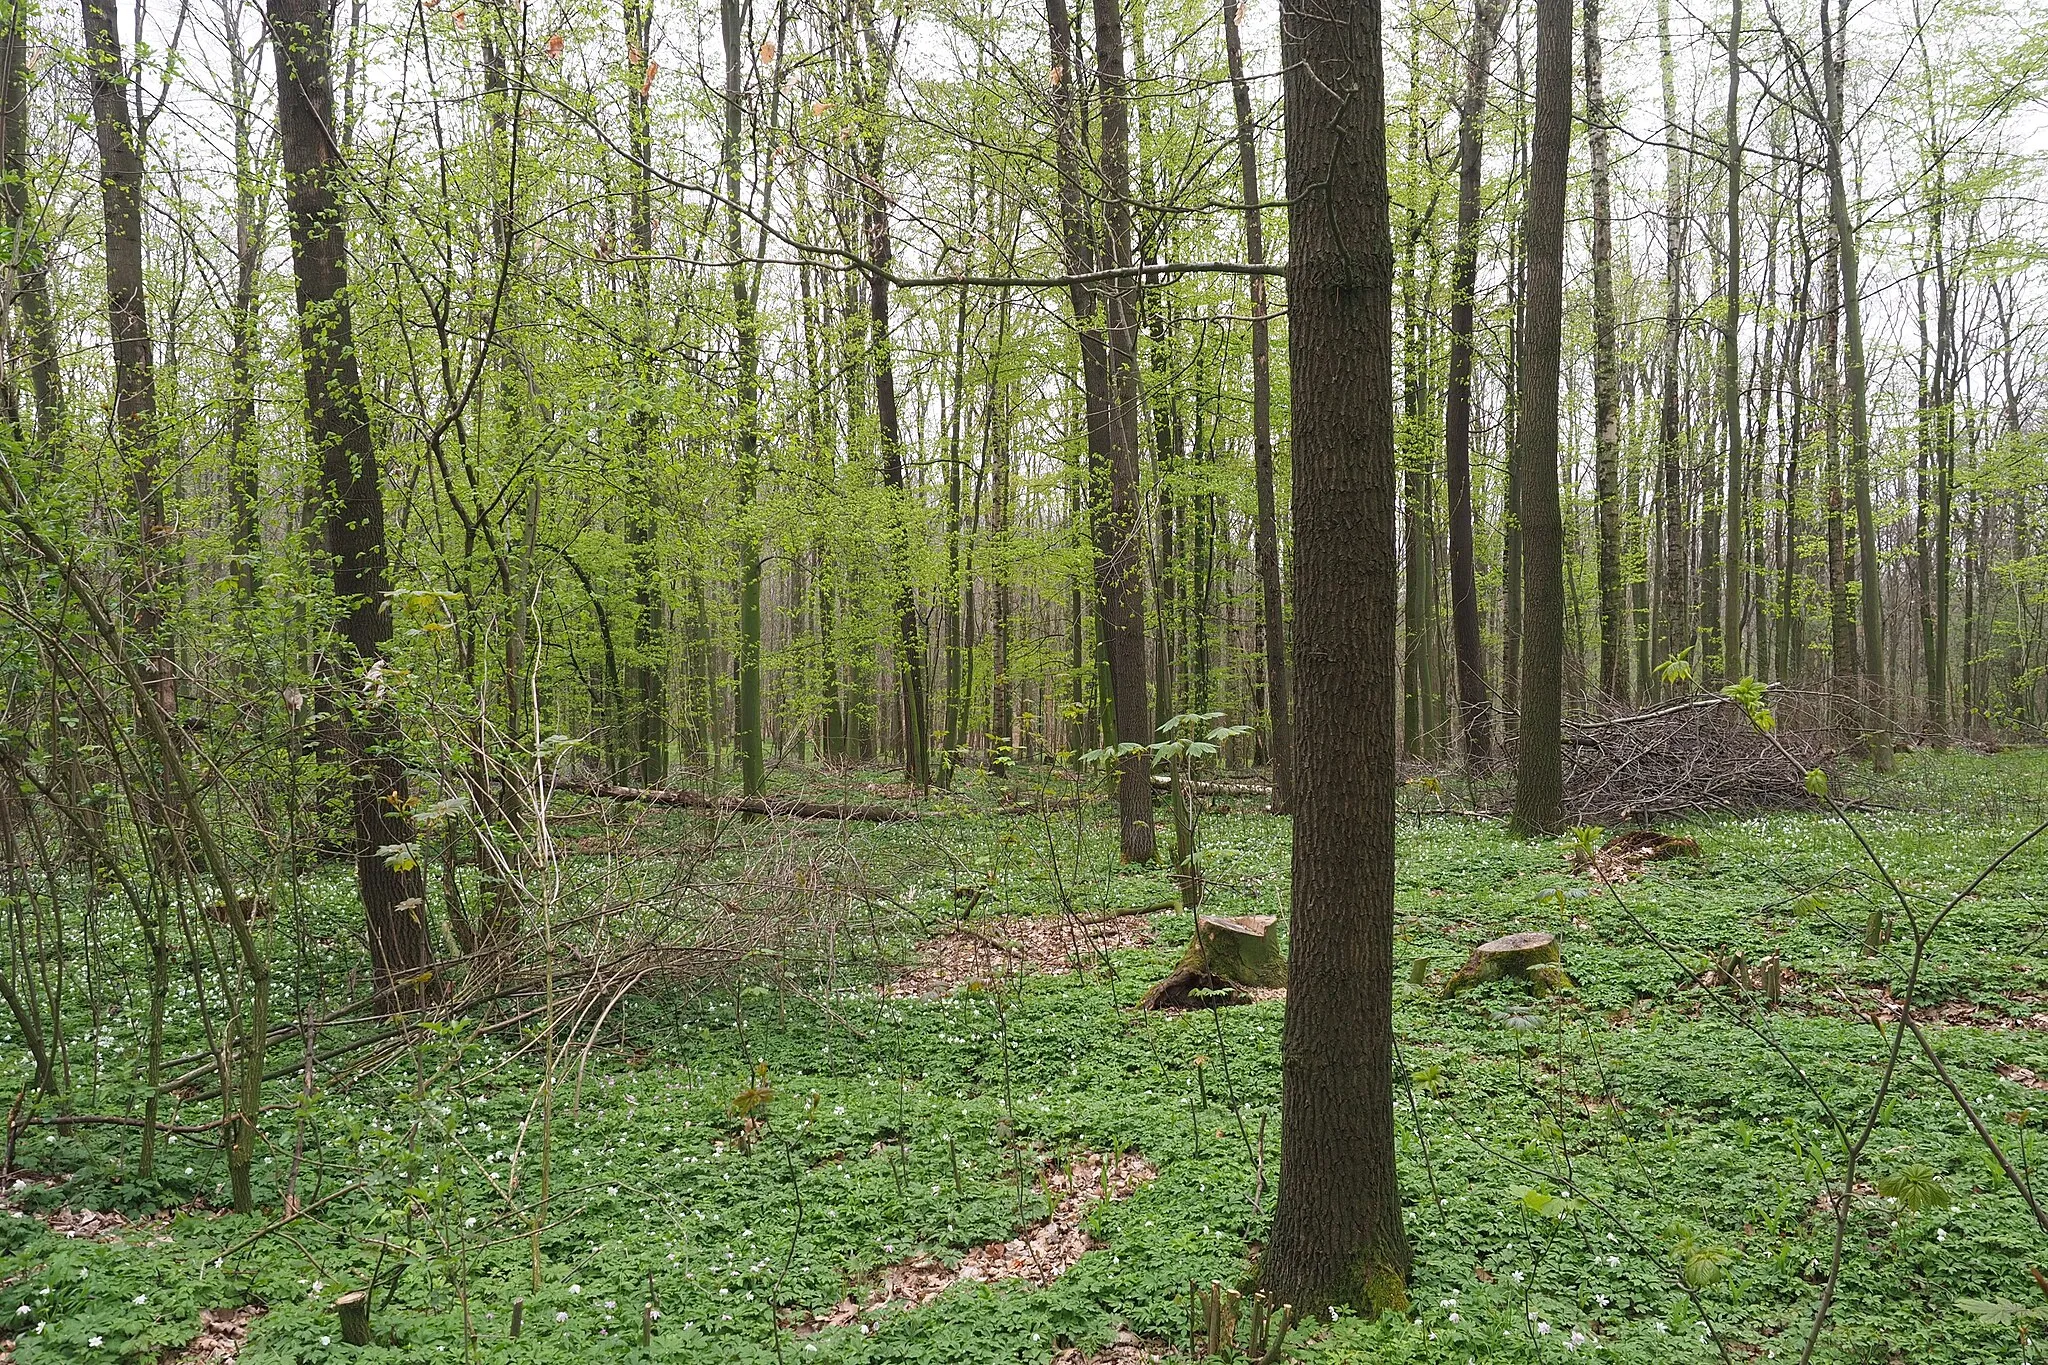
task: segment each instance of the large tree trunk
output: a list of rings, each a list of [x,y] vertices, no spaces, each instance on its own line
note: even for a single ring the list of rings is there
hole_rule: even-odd
[[[1491,58],[1504,8],[1500,0],[1477,0],[1459,115],[1458,153],[1459,181],[1451,295],[1447,373],[1445,455],[1449,518],[1450,594],[1459,706],[1459,729],[1467,767],[1482,764],[1491,752],[1493,721],[1486,679],[1477,586],[1471,458],[1473,339],[1483,165],[1482,141]]]
[[[1587,123],[1591,174],[1595,441],[1595,486],[1599,623],[1599,675],[1601,689],[1612,702],[1625,702],[1627,696],[1626,607],[1622,577],[1621,412],[1616,336],[1618,323],[1613,281],[1612,213],[1608,113],[1604,92],[1599,0],[1584,0],[1584,59],[1587,96]]]
[[[331,730],[350,782],[354,860],[375,978],[388,1004],[402,1006],[419,1001],[432,975],[432,953],[424,912],[424,882],[414,857],[407,773],[398,751],[398,724],[387,706],[361,688],[359,675],[380,659],[391,632],[384,501],[352,333],[347,271],[346,217],[339,193],[343,167],[331,135],[334,113],[330,58],[332,14],[322,0],[269,0],[268,15],[277,72],[280,146],[294,267],[309,441],[318,464],[325,544],[345,650],[330,681]]]
[[[1297,747],[1290,978],[1283,1042],[1282,1119],[1286,1144],[1272,1230],[1259,1275],[1270,1295],[1306,1311],[1344,1302],[1370,1315],[1405,1306],[1409,1261],[1396,1168],[1392,1065],[1392,970],[1396,600],[1392,321],[1393,255],[1389,229],[1378,0],[1282,0],[1289,275],[1294,477]]]
[[[1271,811],[1284,814],[1292,811],[1293,728],[1275,486],[1272,427],[1269,305],[1267,278],[1256,273],[1249,278],[1250,306],[1254,475],[1257,511],[1254,526],[1254,552],[1260,588],[1259,623],[1265,652],[1268,729],[1273,774]],[[1223,16],[1235,115],[1247,263],[1265,265],[1259,166],[1249,84],[1245,74],[1236,0],[1223,0]],[[1470,544],[1468,515],[1468,565]]]
[[[1517,463],[1525,564],[1524,639],[1513,826],[1523,833],[1553,832],[1562,820],[1561,714],[1564,649],[1563,533],[1559,484],[1559,386],[1563,305],[1563,236],[1572,98],[1571,10],[1569,0],[1538,0],[1534,127],[1524,223],[1526,316],[1518,397]]]

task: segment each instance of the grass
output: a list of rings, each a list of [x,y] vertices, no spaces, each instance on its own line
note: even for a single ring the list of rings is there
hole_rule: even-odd
[[[632,997],[615,1016],[620,1036],[556,1072],[543,1206],[539,1054],[453,1028],[423,1035],[404,1065],[298,1104],[297,1076],[279,1081],[257,1184],[267,1217],[224,1216],[224,1168],[210,1137],[180,1136],[152,1185],[136,1181],[130,1131],[25,1129],[16,1162],[45,1175],[11,1191],[0,1224],[0,1301],[21,1361],[152,1360],[194,1338],[201,1310],[262,1303],[240,1361],[402,1361],[1037,1362],[1132,1331],[1159,1349],[1185,1348],[1188,1281],[1240,1281],[1263,1233],[1277,1161],[1281,1002],[1170,1016],[1129,1006],[1176,958],[1188,921],[1161,914],[1155,947],[1115,954],[1083,975],[1026,978],[923,1001],[793,983]],[[1397,959],[1439,983],[1480,940],[1522,928],[1560,932],[1576,992],[1544,1002],[1492,985],[1447,1002],[1421,984],[1398,988],[1400,1164],[1415,1258],[1412,1317],[1318,1323],[1297,1352],[1323,1362],[1797,1360],[1832,1253],[1842,1122],[1854,1126],[1876,1093],[1889,1034],[1868,1016],[1908,979],[1907,935],[1865,954],[1865,925],[1884,888],[1850,834],[1821,815],[1695,822],[1703,857],[1658,864],[1610,895],[1569,872],[1564,842],[1522,842],[1483,822],[1405,817],[1399,837]],[[1957,1307],[1964,1300],[2039,1301],[2026,1267],[2048,1259],[2042,1235],[1933,1071],[1908,1046],[1876,1123],[1850,1213],[1839,1290],[1816,1360],[2002,1363],[2030,1359],[2022,1331]],[[960,885],[981,887],[976,916],[1150,904],[1172,891],[1158,872],[1117,870],[1109,831],[1077,816],[1005,817],[972,792],[941,818],[850,833],[869,881],[887,886],[862,934],[889,955],[955,916]],[[1946,921],[1918,978],[1939,1053],[2010,1156],[2032,1169],[2048,1050],[2042,902],[2048,850],[2025,850]],[[1912,754],[1859,821],[1903,887],[1930,905],[1947,899],[2038,818],[2048,753],[2019,749],[1994,756]],[[793,1326],[914,1255],[951,1259],[1046,1216],[1039,1172],[1079,1152],[1142,1152],[1158,1178],[1089,1214],[1097,1248],[1047,1287],[958,1285],[931,1303],[809,1333]],[[1212,910],[1285,909],[1287,824],[1241,810],[1205,823]],[[116,989],[101,1019],[71,1039],[73,1075],[98,1067],[94,1112],[121,1113],[141,1020]],[[1782,1010],[1696,983],[1714,960],[1737,950],[1791,969]],[[342,1346],[331,1300],[374,1280],[376,1347]],[[51,1214],[120,1208],[140,1220],[114,1238],[51,1231]],[[344,918],[347,887],[330,878],[309,889],[319,914]],[[274,1227],[295,1152],[303,1217]],[[311,962],[335,979],[346,953],[314,948]],[[644,1351],[641,1307],[661,1305]]]

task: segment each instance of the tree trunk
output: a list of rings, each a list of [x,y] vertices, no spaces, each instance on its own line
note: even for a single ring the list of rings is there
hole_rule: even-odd
[[[759,383],[760,341],[753,279],[748,273],[744,240],[740,151],[743,126],[744,17],[741,0],[721,0],[720,11],[724,62],[723,133],[720,152],[726,193],[729,288],[734,306],[736,462],[741,500],[750,503],[757,497],[759,477]],[[759,533],[749,524],[742,534],[740,547],[739,624],[734,740],[741,767],[743,793],[757,798],[765,792],[765,741],[762,696],[762,548]]]
[[[1275,484],[1271,408],[1270,324],[1267,277],[1257,274],[1249,276],[1254,474],[1257,510],[1254,526],[1254,552],[1259,582],[1259,621],[1266,663],[1265,695],[1273,780],[1270,810],[1278,815],[1292,812],[1293,729]],[[1260,179],[1249,83],[1245,74],[1236,0],[1225,0],[1222,8],[1235,114],[1247,264],[1265,265]]]
[[[1600,688],[1611,702],[1624,705],[1627,697],[1626,608],[1622,578],[1621,419],[1616,337],[1618,323],[1613,281],[1612,217],[1608,111],[1603,85],[1603,62],[1599,0],[1584,0],[1584,52],[1589,153],[1591,171],[1595,444],[1595,484]]]
[[[1747,527],[1744,505],[1743,403],[1739,330],[1743,279],[1741,207],[1743,152],[1739,122],[1741,0],[1733,0],[1728,40],[1728,79],[1724,133],[1726,164],[1726,288],[1721,355],[1724,436],[1726,453],[1724,505],[1725,551],[1722,557],[1723,595],[1719,607],[1719,674],[1733,679],[1743,674],[1743,583]]]
[[[54,463],[61,458],[64,394],[49,286],[49,272],[42,238],[28,207],[28,140],[29,107],[27,26],[30,7],[26,0],[11,0],[0,33],[0,229],[8,234],[7,266],[11,267],[13,294],[19,306],[35,417],[35,442],[46,459]]]
[[[1139,380],[1136,357],[1135,279],[1126,273],[1106,282],[1102,290],[1104,317],[1106,458],[1095,481],[1096,577],[1103,623],[1117,746],[1150,744],[1153,731],[1146,695],[1145,585],[1140,552],[1138,448]],[[1102,220],[1102,266],[1127,271],[1133,263],[1129,168],[1129,81],[1126,71],[1121,0],[1093,0]],[[1122,855],[1127,863],[1149,863],[1155,850],[1149,756],[1133,751],[1116,762]]]
[[[175,679],[167,623],[167,602],[176,576],[170,560],[171,531],[165,510],[153,356],[145,296],[142,229],[143,168],[139,135],[130,110],[130,82],[122,55],[112,0],[82,0],[83,34],[99,159],[108,324],[114,355],[113,427],[116,447],[130,474],[131,494],[138,518],[137,573],[131,588],[134,637],[149,654],[148,682],[157,706],[168,716],[176,711]]]
[[[1849,208],[1845,163],[1842,67],[1846,60],[1846,0],[1842,0],[1839,20],[1831,34],[1829,6],[1820,6],[1827,109],[1825,137],[1830,185],[1830,210],[1835,232],[1844,319],[1844,354],[1849,416],[1848,473],[1853,492],[1858,551],[1866,739],[1874,770],[1888,773],[1894,766],[1889,708],[1886,694],[1883,605],[1871,481],[1867,374],[1861,316],[1859,257],[1854,223]]]
[[[1396,1171],[1392,1065],[1392,973],[1396,602],[1391,252],[1378,0],[1282,0],[1289,277],[1294,478],[1297,746],[1289,996],[1283,1036],[1282,1120],[1286,1143],[1271,1234],[1258,1274],[1267,1293],[1308,1313],[1341,1302],[1372,1316],[1405,1307],[1409,1258]]]
[[[1562,818],[1561,712],[1564,651],[1563,531],[1559,488],[1559,386],[1563,305],[1563,235],[1572,97],[1571,10],[1569,0],[1538,0],[1535,117],[1524,224],[1526,318],[1518,394],[1517,463],[1525,566],[1524,638],[1513,827],[1527,835],[1557,830]]]
[[[1445,457],[1448,499],[1451,614],[1458,686],[1459,730],[1467,768],[1483,765],[1492,749],[1493,718],[1486,680],[1477,585],[1471,457],[1473,340],[1483,168],[1483,136],[1491,58],[1504,8],[1501,0],[1477,0],[1459,114],[1458,153],[1459,180],[1450,311],[1446,401]]]
[[[666,653],[663,624],[664,600],[656,542],[659,494],[655,453],[659,385],[653,339],[653,148],[648,54],[652,27],[652,0],[625,0],[623,20],[629,57],[626,84],[630,191],[629,204],[632,377],[626,477],[625,534],[632,565],[634,606],[630,661],[627,672],[623,734],[625,766],[637,782],[659,782],[666,768],[667,743]],[[737,250],[732,268],[736,292],[745,286]],[[749,345],[743,336],[736,347],[742,370],[746,367]],[[749,375],[736,378],[743,410]],[[728,108],[728,121],[736,117],[737,108]]]
[[[1689,648],[1692,632],[1689,609],[1687,537],[1682,493],[1681,350],[1685,321],[1683,275],[1686,224],[1683,158],[1678,121],[1675,57],[1672,46],[1670,0],[1658,0],[1658,22],[1665,143],[1664,230],[1666,250],[1666,291],[1660,400],[1658,505],[1662,518],[1663,541],[1657,610],[1662,653],[1673,659]]]
[[[280,147],[294,267],[309,441],[318,464],[326,552],[346,650],[330,680],[333,735],[349,772],[355,869],[376,980],[386,1002],[403,1008],[423,998],[433,970],[409,799],[395,716],[375,693],[364,695],[360,678],[380,659],[391,632],[385,511],[378,466],[353,339],[347,270],[346,219],[339,191],[344,166],[329,133],[334,116],[330,58],[332,13],[320,0],[269,0],[268,15],[277,74]]]

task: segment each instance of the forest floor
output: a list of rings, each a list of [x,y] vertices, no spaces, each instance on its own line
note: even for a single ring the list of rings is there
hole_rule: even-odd
[[[0,1307],[15,1360],[309,1361],[1130,1362],[1187,1353],[1189,1283],[1242,1282],[1271,1212],[1278,1146],[1280,998],[1174,1014],[1132,1008],[1182,951],[1191,923],[1168,904],[1174,889],[1157,870],[1120,870],[1099,808],[1006,814],[979,776],[919,822],[777,829],[791,847],[827,847],[870,888],[822,949],[734,989],[635,993],[612,1014],[597,1045],[564,1055],[544,1095],[540,1051],[455,1028],[424,1034],[400,1062],[305,1099],[283,1053],[252,1217],[226,1215],[222,1160],[211,1134],[177,1136],[155,1181],[137,1181],[132,1130],[26,1128],[0,1222]],[[2041,1232],[1909,1032],[1889,1071],[1898,996],[1914,973],[1913,934],[1852,832],[1822,813],[1676,823],[1702,850],[1606,885],[1571,869],[1572,841],[1518,841],[1483,819],[1404,816],[1398,862],[1399,1160],[1415,1257],[1412,1315],[1297,1328],[1290,1349],[1320,1362],[1799,1360],[1844,1227],[1834,1306],[1812,1358],[1836,1363],[2027,1360],[2026,1323],[1995,1320],[2044,1303],[2027,1267],[2048,1260]],[[1961,1092],[2014,1163],[2033,1171],[2048,1094],[2048,847],[2029,847],[1995,870],[1943,920],[1918,963],[1915,1017]],[[1897,780],[1858,783],[1859,825],[1923,923],[2048,812],[2048,750],[1909,755]],[[1240,801],[1203,821],[1212,913],[1285,912],[1288,825]],[[1481,940],[1529,929],[1557,932],[1575,991],[1540,1001],[1504,984],[1441,1000],[1440,984]],[[123,1113],[141,1022],[131,979],[71,1042],[74,1084],[105,1075],[92,1112]],[[332,1301],[374,1280],[373,1348],[343,1347]],[[651,858],[701,816],[651,811],[623,843]],[[1840,1137],[1874,1124],[1844,1212]],[[340,972],[311,935],[279,976]],[[323,893],[338,927],[347,913],[347,882],[330,868]],[[1890,941],[1864,951],[1872,907],[1892,919]],[[1778,1007],[1762,999],[1761,963],[1782,962]],[[179,1122],[216,1118],[219,1100],[188,1102]]]

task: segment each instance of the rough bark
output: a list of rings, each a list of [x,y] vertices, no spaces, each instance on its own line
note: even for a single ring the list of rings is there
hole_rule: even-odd
[[[1559,481],[1559,386],[1563,308],[1563,236],[1572,99],[1571,12],[1569,0],[1538,0],[1534,125],[1524,224],[1526,314],[1518,395],[1517,464],[1525,562],[1524,653],[1521,681],[1513,828],[1529,834],[1555,831],[1562,818],[1561,732],[1564,631],[1563,542]]]
[[[1380,7],[1376,0],[1284,0],[1281,7],[1289,241],[1297,731],[1290,979],[1283,1043],[1282,1118],[1286,1144],[1271,1234],[1259,1275],[1270,1296],[1307,1311],[1346,1302],[1370,1314],[1404,1307],[1410,1262],[1395,1163],[1392,1061],[1392,977],[1396,599],[1392,320],[1393,253],[1389,229]]]

